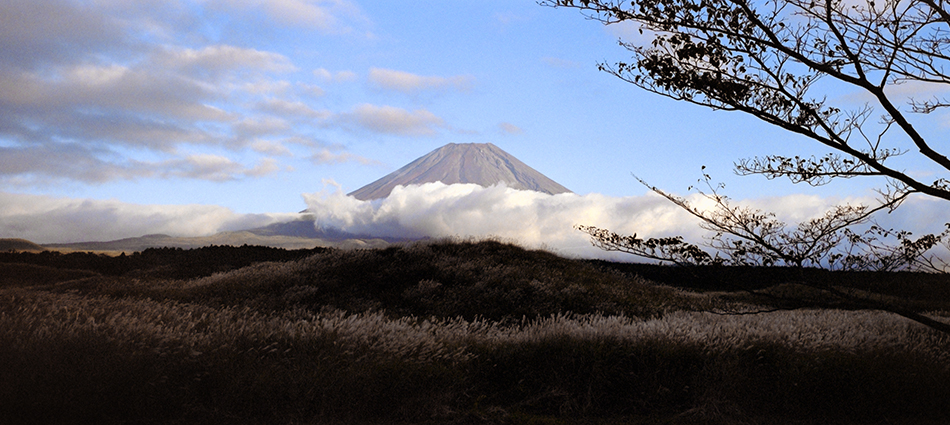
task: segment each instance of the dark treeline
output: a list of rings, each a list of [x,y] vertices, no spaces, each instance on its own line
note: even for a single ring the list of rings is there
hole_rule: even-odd
[[[56,251],[30,252],[0,252],[0,263],[27,264],[58,269],[66,269],[90,271],[107,276],[122,276],[133,274],[178,279],[186,279],[210,275],[216,272],[226,271],[244,267],[255,263],[269,261],[291,261],[327,251],[330,248],[321,248],[289,250],[281,248],[245,245],[238,247],[212,245],[194,249],[172,248],[168,247],[147,249],[127,255],[113,256],[88,252],[61,253]]]
[[[877,271],[844,271],[815,268],[704,265],[698,266],[682,266],[636,263],[611,262],[602,260],[587,260],[592,264],[603,268],[639,276],[650,281],[679,288],[700,291],[757,291],[784,284],[818,283],[843,287],[849,287],[907,299],[950,299],[950,275],[922,272],[900,271],[889,272]]]

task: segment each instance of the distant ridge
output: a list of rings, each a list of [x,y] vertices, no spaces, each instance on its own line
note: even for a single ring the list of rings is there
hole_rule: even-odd
[[[350,235],[341,232],[335,233],[328,239],[299,236],[292,233],[305,230],[304,224],[313,229],[313,220],[305,222],[301,221],[288,223],[288,227],[270,227],[231,232],[222,232],[207,236],[195,237],[176,237],[160,234],[147,235],[140,237],[127,238],[111,241],[46,244],[42,248],[63,249],[71,251],[98,251],[133,252],[162,247],[192,249],[211,245],[228,246],[255,245],[292,249],[308,249],[316,247],[355,248],[371,248],[388,246],[391,242],[378,238],[343,238]]]
[[[503,182],[509,187],[522,190],[531,190],[550,194],[569,193],[570,190],[552,180],[491,143],[483,144],[449,144],[437,149],[376,181],[348,194],[360,200],[378,199],[387,197],[395,186],[439,182],[446,184],[465,183],[477,184],[486,187]]]
[[[43,246],[27,240],[18,238],[2,238],[0,241],[0,252],[15,251],[42,251],[45,249]]]

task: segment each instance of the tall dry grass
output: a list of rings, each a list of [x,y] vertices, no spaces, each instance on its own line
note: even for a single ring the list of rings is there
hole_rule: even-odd
[[[950,341],[946,336],[896,316],[874,311],[804,310],[729,316],[700,311],[713,308],[755,308],[724,301],[716,294],[688,293],[570,260],[497,243],[440,243],[371,251],[329,252],[295,261],[264,263],[193,279],[82,276],[55,284],[13,285],[0,289],[0,414],[0,423],[511,423],[589,423],[625,421],[629,423],[947,423],[950,419]],[[520,303],[511,311],[488,308],[490,315],[477,315],[478,307],[508,297]]]

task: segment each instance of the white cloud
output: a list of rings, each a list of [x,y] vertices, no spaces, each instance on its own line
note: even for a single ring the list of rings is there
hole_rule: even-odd
[[[580,68],[581,64],[575,61],[560,58],[550,57],[545,57],[541,59],[543,63],[554,68],[560,68],[567,69]]]
[[[172,73],[147,61],[128,66],[119,66],[114,64],[98,65],[68,65],[56,68],[51,72],[5,74],[0,79],[0,102],[11,114],[46,124],[50,127],[47,132],[69,130],[59,128],[67,118],[91,122],[106,121],[113,116],[122,119],[131,114],[141,114],[151,117],[158,115],[178,121],[211,120],[219,121],[228,119],[228,115],[208,105],[209,101],[218,98],[217,86],[221,81],[215,79],[199,80],[189,75]],[[95,119],[106,115],[107,120]]]
[[[0,147],[0,182],[16,187],[56,184],[71,180],[86,183],[102,183],[114,180],[132,180],[154,178],[181,178],[224,182],[249,177],[257,177],[275,172],[280,168],[267,163],[275,160],[262,159],[258,164],[250,168],[223,156],[214,154],[191,154],[160,161],[117,160],[113,161],[97,159],[97,152],[77,144],[52,144],[25,148],[14,148]],[[254,151],[270,155],[292,155],[288,148],[278,142],[258,140],[250,146]]]
[[[642,28],[641,24],[631,20],[629,21],[623,21],[604,26],[604,30],[613,38],[641,45],[649,45],[656,37],[656,33],[648,29]]]
[[[264,158],[254,167],[244,173],[246,176],[257,177],[268,175],[277,172],[280,168],[276,159],[270,158]]]
[[[475,185],[431,183],[417,186],[397,187],[387,199],[362,201],[346,196],[334,182],[337,190],[304,195],[309,211],[316,216],[316,225],[376,236],[407,237],[498,237],[532,248],[542,247],[566,256],[633,261],[638,259],[626,254],[604,252],[592,247],[586,235],[572,228],[576,224],[592,225],[642,237],[684,236],[690,242],[701,243],[704,233],[696,224],[696,219],[657,195],[611,197],[598,194],[565,194],[553,195],[511,189],[501,185],[486,188]],[[0,192],[0,236],[27,239],[38,243],[104,241],[160,233],[176,236],[204,236],[220,232],[254,228],[295,218],[296,214],[238,214],[224,207],[205,205],[140,205],[111,200],[74,199]],[[947,220],[946,201],[912,197],[896,212],[876,217],[883,227],[909,230],[918,235],[942,231]],[[741,203],[776,212],[780,218],[791,222],[819,215],[830,206],[843,200],[804,195],[746,200]],[[259,171],[273,168],[277,163],[265,159],[258,166]],[[214,158],[205,158],[207,163],[219,162]]]
[[[621,232],[658,235],[671,234],[699,235],[690,217],[658,196],[615,198],[592,194],[582,196],[574,194],[549,195],[531,191],[520,191],[499,185],[486,188],[472,184],[454,184],[430,183],[418,186],[396,187],[387,199],[362,201],[346,196],[340,191],[304,195],[311,213],[315,214],[317,226],[336,228],[355,233],[395,237],[437,237],[454,236],[499,237],[513,240],[530,247],[547,246],[565,255],[612,257],[626,258],[601,252],[591,246],[586,236],[572,227],[577,224],[595,225]]]
[[[180,158],[162,162],[145,161],[155,153],[177,157],[180,145],[218,145],[239,151],[262,136],[291,137],[297,130],[282,118],[326,119],[330,112],[314,110],[304,103],[277,99],[270,96],[296,87],[289,82],[270,78],[270,74],[296,70],[289,59],[276,53],[221,44],[195,48],[142,43],[137,53],[120,62],[104,54],[90,54],[80,60],[64,54],[59,63],[23,70],[7,67],[7,58],[0,59],[0,159],[5,165],[0,171],[0,182],[22,187],[72,180],[88,183],[170,176],[224,181],[241,176],[259,176],[271,168],[248,169],[238,164],[219,161],[212,164],[201,158]],[[245,95],[249,105],[260,105],[259,110],[279,115],[275,117],[233,108],[226,110],[218,106]],[[109,51],[109,46],[99,46],[100,53]],[[63,4],[53,4],[63,11],[69,9]]]
[[[286,120],[274,117],[257,117],[253,118],[246,118],[234,124],[234,129],[237,134],[243,137],[251,137],[282,132],[287,130],[291,127]]]
[[[245,68],[274,72],[289,72],[297,69],[285,56],[276,53],[227,45],[211,45],[200,49],[180,48],[167,48],[159,51],[154,60],[155,64],[166,68],[181,69],[205,74],[220,75],[228,71]]]
[[[380,165],[378,161],[370,159],[347,152],[334,152],[329,149],[323,148],[325,149],[315,150],[313,154],[309,157],[310,161],[315,164],[337,164],[351,162],[357,162],[366,165]]]
[[[582,195],[572,194],[549,195],[531,191],[520,191],[498,185],[486,188],[471,184],[455,184],[430,183],[416,186],[396,187],[388,198],[370,201],[361,201],[345,195],[341,190],[304,195],[311,213],[316,216],[316,226],[341,229],[352,233],[405,238],[432,237],[497,237],[518,242],[524,246],[550,248],[563,255],[631,261],[639,259],[626,254],[603,252],[591,246],[586,235],[574,229],[574,225],[590,225],[608,229],[623,234],[636,234],[641,237],[684,236],[689,242],[702,243],[705,232],[698,227],[698,220],[664,198],[654,194],[622,198],[593,194]],[[775,212],[779,218],[791,224],[821,215],[834,204],[849,201],[855,203],[869,199],[840,200],[802,194],[783,197],[755,199],[740,204]],[[877,217],[881,225],[910,230],[918,235],[943,230],[939,220],[948,221],[944,203],[925,200],[913,200],[893,214]],[[693,194],[688,198],[697,206],[704,205],[703,198]],[[930,217],[930,222],[913,221],[914,217]]]
[[[471,89],[474,78],[470,76],[455,76],[449,77],[427,76],[422,76],[402,71],[376,68],[370,68],[369,79],[371,84],[381,89],[398,91],[409,94],[416,93],[425,90],[436,89],[453,88],[459,91],[467,91]]]
[[[258,140],[251,144],[250,148],[257,152],[270,155],[279,156],[289,156],[293,153],[283,143],[267,140]]]
[[[503,122],[498,125],[499,129],[502,133],[512,135],[522,134],[525,131],[519,127],[513,124],[507,122]]]
[[[318,86],[305,83],[299,81],[297,84],[303,92],[313,97],[321,97],[325,95],[326,91],[322,88]]]
[[[84,64],[66,71],[66,80],[72,80],[76,85],[87,86],[100,86],[116,82],[121,78],[129,73],[129,69],[127,67],[114,64],[103,66],[95,66]]]
[[[913,102],[918,103],[928,102],[945,104],[950,87],[946,84],[917,81],[907,81],[896,84],[889,84],[883,89],[893,103],[903,103],[909,105]],[[874,106],[878,102],[874,95],[864,90],[852,90],[833,99],[834,100],[849,103],[851,108],[859,109],[869,104]],[[950,127],[950,111],[946,108],[940,108],[930,114],[943,128]],[[863,126],[864,132],[877,131],[883,131],[885,127],[881,125],[872,126],[870,120]],[[916,150],[915,146],[910,150]],[[910,110],[909,106],[905,109]]]
[[[277,23],[304,26],[327,32],[349,31],[351,25],[367,23],[358,7],[348,0],[208,0],[184,2],[98,0],[94,1],[50,0],[46,1],[0,1],[0,183],[6,187],[29,188],[68,183],[96,184],[119,180],[189,178],[221,181],[260,176],[282,169],[271,160],[251,159],[237,163],[221,156],[189,156],[185,153],[229,151],[224,156],[263,153],[269,156],[291,154],[281,143],[308,135],[335,115],[303,102],[325,94],[320,87],[297,82],[296,66],[286,55],[248,45],[255,31],[271,31]],[[357,78],[351,71],[331,72],[321,69],[314,73],[338,82]],[[231,26],[248,26],[255,25],[232,43]]]
[[[97,153],[94,149],[74,143],[48,143],[43,145],[23,147],[0,147],[0,182],[9,183],[15,186],[24,186],[57,182],[62,179],[79,181],[87,183],[100,183],[116,179],[129,179],[152,176],[153,171],[134,162],[114,162],[97,158]]]
[[[525,22],[530,21],[530,17],[525,15],[509,11],[504,12],[497,12],[492,16],[498,23],[506,27],[511,25]]]
[[[298,101],[291,101],[280,99],[268,99],[259,103],[258,108],[264,111],[283,116],[296,117],[320,120],[329,118],[332,114],[329,110],[315,110],[305,103]]]
[[[177,177],[208,180],[215,181],[227,181],[236,179],[236,175],[240,174],[245,169],[242,165],[227,158],[219,155],[207,154],[195,154],[179,160],[168,161],[166,164],[171,170],[166,173],[172,176]]]
[[[289,81],[279,80],[258,79],[248,82],[234,84],[233,82],[227,86],[235,90],[240,90],[251,94],[263,96],[266,95],[285,95],[292,89],[293,85]]]
[[[0,1],[0,56],[2,65],[28,69],[35,66],[75,59],[104,50],[124,51],[132,48],[125,43],[124,31],[119,20],[83,3],[64,0],[48,0],[46,1]]]
[[[320,80],[328,82],[347,82],[356,80],[357,76],[354,72],[345,70],[344,71],[332,72],[323,68],[318,68],[313,71],[313,75]]]
[[[111,147],[126,146],[169,152],[181,144],[216,144],[223,141],[230,125],[240,125],[241,115],[220,109],[212,104],[230,95],[226,87],[246,81],[266,80],[262,72],[275,72],[290,69],[289,61],[282,55],[228,46],[210,46],[199,50],[162,47],[138,61],[122,65],[114,63],[93,64],[89,63],[67,64],[36,72],[4,72],[0,66],[0,138],[6,137],[32,149],[56,139],[99,146],[99,155],[115,152]]]
[[[345,123],[355,124],[359,127],[378,133],[408,136],[426,136],[435,134],[437,128],[445,127],[444,121],[439,117],[424,109],[419,109],[412,111],[390,106],[379,106],[368,104],[361,104],[351,112],[340,114],[339,119]]]
[[[364,25],[368,20],[356,4],[346,0],[217,0],[212,2],[228,7],[255,11],[260,10],[267,16],[278,23],[307,28],[312,28],[327,33],[345,33],[353,30],[352,25]]]
[[[180,159],[170,160],[154,164],[142,164],[161,171],[161,176],[183,178],[221,182],[237,180],[246,177],[258,177],[279,171],[276,159],[268,158],[261,159],[258,164],[253,167],[249,168],[240,163],[220,155],[210,154],[193,154]]]
[[[3,237],[22,238],[39,243],[60,243],[94,241],[107,241],[158,233],[174,236],[204,236],[223,231],[232,231],[253,228],[291,219],[295,214],[239,214],[221,206],[199,205],[146,205],[132,204],[111,200],[96,200],[61,198],[0,192],[0,233]]]

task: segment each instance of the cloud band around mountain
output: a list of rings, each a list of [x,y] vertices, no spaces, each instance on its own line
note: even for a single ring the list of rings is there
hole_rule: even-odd
[[[574,229],[574,225],[592,225],[624,234],[651,237],[682,236],[692,243],[702,243],[707,233],[698,226],[698,220],[664,198],[652,193],[640,196],[612,197],[596,194],[579,195],[571,193],[552,195],[509,188],[502,184],[486,187],[470,184],[446,185],[438,182],[407,186],[397,186],[387,198],[362,202],[338,190],[304,195],[309,210],[315,217],[315,225],[324,228],[334,228],[354,233],[399,238],[480,237],[497,237],[529,247],[542,247],[554,250],[562,255],[632,261],[638,259],[626,254],[605,252],[592,247],[587,235]],[[835,204],[849,202],[853,204],[870,203],[872,199],[832,199],[809,195],[792,195],[746,201],[741,204],[775,213],[790,225],[821,215]],[[911,230],[917,235],[941,231],[943,226],[937,220],[942,210],[940,203],[920,199],[910,201],[894,213],[877,216],[882,226]],[[687,197],[697,207],[709,206],[709,201],[696,194]],[[915,220],[916,217],[931,217],[930,221]]]
[[[569,193],[554,195],[509,188],[503,185],[484,187],[473,184],[428,183],[423,185],[397,186],[387,198],[365,201],[357,200],[331,182],[325,191],[303,195],[309,211],[315,218],[315,226],[380,237],[411,238],[471,237],[476,238],[496,237],[530,248],[545,248],[565,256],[630,261],[640,260],[627,254],[606,252],[592,247],[586,235],[574,229],[575,224],[593,225],[624,234],[636,234],[641,237],[684,236],[689,242],[702,243],[707,233],[697,226],[697,220],[664,198],[651,193],[639,196],[613,197],[597,194],[580,195]],[[299,218],[296,213],[240,214],[223,207],[208,205],[139,205],[110,200],[71,199],[0,192],[0,235],[43,243],[83,242],[93,240],[106,241],[160,233],[176,236],[207,236],[218,232],[248,229]],[[891,214],[880,214],[875,218],[883,227],[910,230],[917,236],[943,231],[944,202],[916,197]],[[810,195],[791,195],[738,202],[744,205],[775,212],[779,218],[791,224],[820,215],[834,204],[868,202],[872,199],[833,199]],[[702,201],[696,194],[688,199],[700,206]]]

